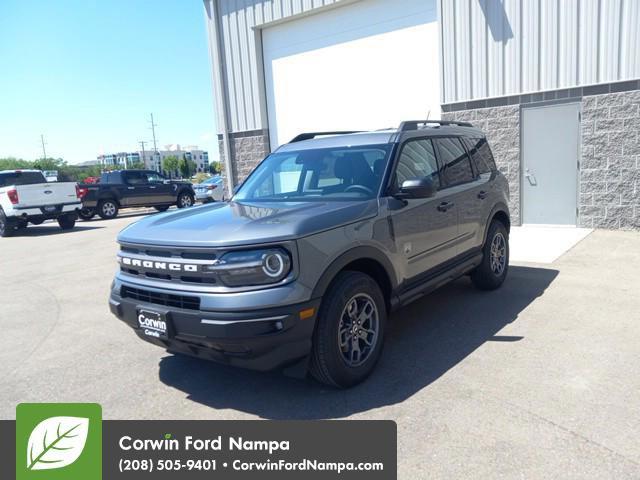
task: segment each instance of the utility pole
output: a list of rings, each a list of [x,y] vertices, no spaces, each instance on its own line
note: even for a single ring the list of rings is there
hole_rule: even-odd
[[[146,160],[145,145],[148,142],[142,141],[138,142],[140,143],[142,151],[142,156],[143,156],[142,160],[144,164]]]
[[[154,159],[158,159],[158,154],[156,141],[155,128],[158,125],[154,123],[153,113],[151,113],[150,116],[150,120],[152,133],[153,137],[154,153]],[[158,166],[158,170],[161,170],[161,166]]]
[[[47,159],[45,146],[46,145],[43,134],[41,134],[41,140],[43,155],[43,159]]]

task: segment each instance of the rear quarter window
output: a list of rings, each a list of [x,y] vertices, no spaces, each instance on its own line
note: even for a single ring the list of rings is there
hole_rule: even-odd
[[[466,137],[464,140],[476,169],[479,174],[488,173],[496,170],[495,161],[486,138],[476,138]]]

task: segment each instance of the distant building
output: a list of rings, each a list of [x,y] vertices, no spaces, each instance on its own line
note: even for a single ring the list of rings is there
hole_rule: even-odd
[[[141,161],[141,156],[139,152],[121,152],[113,154],[107,154],[99,155],[97,159],[101,165],[106,166],[114,166],[119,167],[126,168],[131,165],[137,163]]]
[[[144,160],[145,168],[160,171],[163,162],[166,157],[173,156],[180,158],[185,158],[196,163],[197,172],[207,172],[209,169],[209,163],[208,152],[200,149],[196,146],[188,146],[183,149],[178,143],[173,145],[166,145],[164,150],[159,150],[157,153],[153,151],[145,151],[142,157],[143,151],[139,153]]]
[[[112,166],[125,168],[139,162],[144,163],[144,167],[151,170],[162,171],[162,163],[166,157],[172,156],[176,156],[181,159],[185,158],[196,163],[196,172],[207,172],[209,169],[209,163],[208,152],[200,149],[196,146],[189,146],[184,149],[178,144],[173,145],[166,145],[164,150],[155,151],[149,150],[134,152],[122,152],[111,154],[104,154],[97,157],[98,163],[103,166]]]

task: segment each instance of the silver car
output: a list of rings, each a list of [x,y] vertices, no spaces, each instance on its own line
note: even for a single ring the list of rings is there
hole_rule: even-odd
[[[224,182],[222,176],[216,175],[193,187],[196,195],[196,200],[205,203],[216,201],[224,201]]]

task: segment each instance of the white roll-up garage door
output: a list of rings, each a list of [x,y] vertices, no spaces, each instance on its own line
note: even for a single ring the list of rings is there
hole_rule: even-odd
[[[362,0],[340,7],[266,28],[262,34],[268,116],[272,149],[305,131],[377,129],[396,126],[404,119],[440,118],[440,86],[436,0]]]

